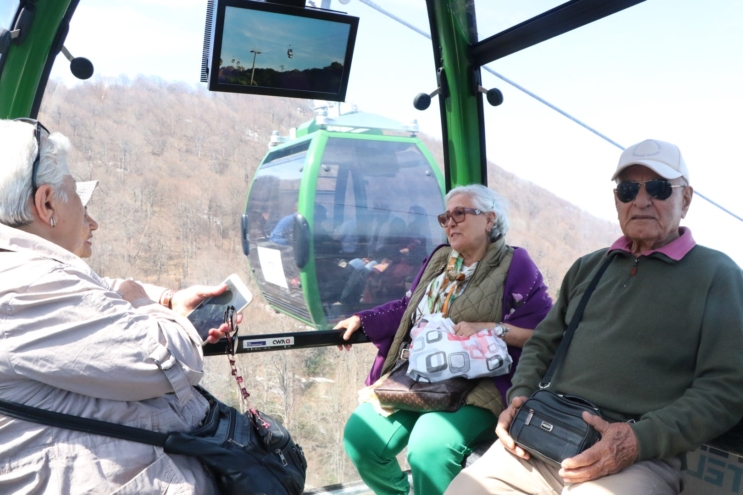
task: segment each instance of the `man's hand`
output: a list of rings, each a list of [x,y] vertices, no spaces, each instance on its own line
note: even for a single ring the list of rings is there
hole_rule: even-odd
[[[335,325],[334,329],[346,329],[343,335],[343,340],[349,340],[352,334],[361,327],[361,320],[359,316],[355,315],[339,322]],[[350,351],[352,345],[350,344],[338,345],[338,350],[344,350]]]
[[[504,447],[511,453],[527,461],[530,457],[529,453],[516,445],[513,439],[509,434],[509,429],[511,424],[516,416],[518,410],[528,397],[524,396],[514,397],[509,406],[500,414],[496,428],[496,433]]]
[[[172,299],[171,303],[173,311],[185,317],[198,306],[201,302],[210,297],[217,296],[227,291],[227,284],[222,284],[215,286],[209,286],[197,285],[175,292]],[[222,324],[218,329],[209,329],[208,334],[207,343],[215,343],[228,334],[231,330],[227,324]],[[237,314],[235,320],[235,324],[240,324],[242,321],[242,314]]]
[[[456,336],[468,338],[469,337],[484,329],[492,328],[496,325],[494,323],[480,322],[461,322],[454,325],[454,331]]]
[[[574,457],[567,459],[562,462],[559,474],[566,482],[577,483],[591,481],[607,475],[614,474],[635,463],[638,455],[638,446],[637,439],[630,425],[626,423],[609,423],[598,416],[583,412],[583,419],[602,434],[602,439],[592,447]]]

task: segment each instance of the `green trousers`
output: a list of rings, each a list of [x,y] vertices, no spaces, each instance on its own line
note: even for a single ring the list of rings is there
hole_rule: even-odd
[[[369,403],[364,403],[357,408],[347,422],[344,434],[344,448],[355,465],[363,481],[378,495],[408,495],[410,488],[407,476],[402,471],[395,456],[408,446],[408,459],[412,472],[414,494],[419,495],[442,495],[452,480],[461,471],[463,458],[471,453],[471,447],[486,440],[494,440],[497,418],[490,411],[472,406],[464,406],[454,413],[438,412],[419,413],[407,411],[399,411],[387,417],[380,416]]]

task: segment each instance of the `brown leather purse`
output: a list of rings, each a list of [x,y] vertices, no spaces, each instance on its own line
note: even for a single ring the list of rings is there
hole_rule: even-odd
[[[406,358],[398,361],[386,379],[373,389],[382,407],[419,412],[429,412],[433,411],[450,412],[456,411],[463,405],[468,394],[477,384],[477,380],[471,380],[461,377],[457,377],[434,383],[413,380],[407,374],[409,362]]]

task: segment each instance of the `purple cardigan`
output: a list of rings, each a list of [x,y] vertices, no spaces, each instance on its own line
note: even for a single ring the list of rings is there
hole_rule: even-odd
[[[503,322],[524,328],[534,329],[547,314],[552,305],[543,277],[525,249],[514,247],[514,252],[505,283],[503,302]],[[378,352],[365,385],[373,384],[381,375],[383,365],[410,299],[406,296],[402,299],[389,302],[372,309],[359,312],[362,323],[362,329],[377,348]],[[494,377],[494,382],[506,401],[506,392],[511,385],[511,381],[520,357],[522,348],[507,346],[513,361],[510,374]],[[448,245],[439,245],[424,262],[412,285],[408,294],[413,293],[433,254],[439,249]]]

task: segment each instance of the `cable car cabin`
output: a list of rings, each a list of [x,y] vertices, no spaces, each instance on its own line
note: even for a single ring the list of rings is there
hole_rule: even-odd
[[[415,134],[415,130],[379,116],[354,112],[333,119],[320,116],[296,129],[296,138],[274,147],[268,152],[255,175],[249,192],[243,225],[244,248],[256,280],[266,300],[276,309],[317,328],[325,327],[357,312],[403,296],[408,289],[423,260],[444,238],[435,216],[445,209],[443,201],[443,178],[431,154]],[[285,139],[274,135],[275,144]]]
[[[487,90],[483,71],[564,115],[570,115],[494,70],[494,63],[575,30],[591,33],[582,45],[596,44],[607,48],[601,58],[621,63],[608,47],[625,44],[636,49],[636,63],[649,58],[658,70],[651,78],[624,78],[623,85],[643,87],[665,70],[676,68],[676,51],[682,54],[684,73],[709,71],[711,80],[735,82],[731,64],[717,64],[714,57],[735,39],[734,11],[709,2],[698,12],[715,16],[694,18],[693,28],[703,34],[707,23],[721,34],[713,39],[697,36],[698,53],[676,47],[660,58],[643,21],[663,18],[649,10],[632,14],[632,8],[644,0],[572,0],[552,3],[549,9],[508,27],[492,20],[510,17],[483,0],[425,0],[420,11],[405,8],[398,16],[369,0],[313,1],[322,9],[361,3],[431,40],[431,83],[414,91],[428,90],[415,99],[415,107],[424,110],[435,96],[441,118],[445,179],[413,129],[360,112],[330,119],[322,115],[300,127],[289,141],[277,137],[253,180],[242,221],[243,248],[263,295],[274,308],[320,329],[351,314],[404,295],[424,256],[444,239],[434,217],[444,209],[442,192],[458,185],[487,182],[486,116],[483,97],[492,105],[500,104],[499,91]],[[82,25],[71,24],[77,7],[100,9],[104,3],[73,0],[15,0],[0,4],[0,117],[37,117],[55,58],[69,60],[72,73],[81,80],[92,76],[93,66],[86,58],[71,56],[85,50],[84,37],[66,39],[68,32],[78,34]],[[740,494],[743,474],[743,422],[689,454],[684,495]],[[395,70],[394,59],[401,54],[406,62],[424,57],[406,44],[404,50],[388,50],[380,44],[379,29],[369,29],[374,47],[363,52],[383,55],[385,75],[374,80],[374,96],[391,90],[386,81],[394,81],[394,91],[414,94],[405,83],[420,84],[414,66]],[[236,346],[238,353],[293,350],[344,343],[339,332],[321,331],[239,336],[240,344],[280,335],[292,339],[291,346]],[[593,105],[601,84],[582,81],[570,59],[547,60],[550,52],[543,52],[527,64],[533,69],[551,65],[566,68],[570,76],[554,82],[554,91],[567,98],[569,84],[579,88]],[[621,22],[637,29],[609,44],[600,28],[585,31],[584,26],[627,9]],[[368,493],[361,482],[343,483],[305,493]],[[600,112],[621,117],[614,107],[629,101],[607,89],[607,104]],[[223,341],[203,348],[206,356],[223,356],[230,343]],[[300,56],[300,44],[282,48],[281,57],[295,62]],[[145,24],[126,23],[138,38],[156,31]],[[132,55],[137,47],[126,36],[111,36]],[[689,31],[675,13],[668,21],[686,38]],[[571,116],[571,120],[618,148],[619,144]],[[108,30],[95,29],[91,43],[104,43]],[[688,71],[691,61],[704,57],[704,70]],[[271,0],[303,9],[306,0]],[[535,130],[531,142],[536,146],[550,146]],[[354,68],[375,62],[357,56]],[[365,342],[362,332],[355,332],[352,343]],[[207,1],[207,18],[211,23],[213,2]],[[277,31],[266,41],[285,41]],[[551,71],[537,74],[539,80],[550,80]],[[518,2],[518,9],[528,11],[525,5],[537,2]],[[501,147],[509,137],[498,133]],[[325,464],[332,464],[331,456],[319,458]],[[586,149],[570,142],[570,150]],[[88,17],[103,16],[88,9]],[[400,46],[397,36],[386,36]],[[714,119],[704,118],[705,125],[710,126]],[[717,65],[727,72],[712,72]],[[142,9],[155,10],[151,2]],[[106,50],[114,58],[117,50]],[[165,57],[157,62],[165,68]]]

